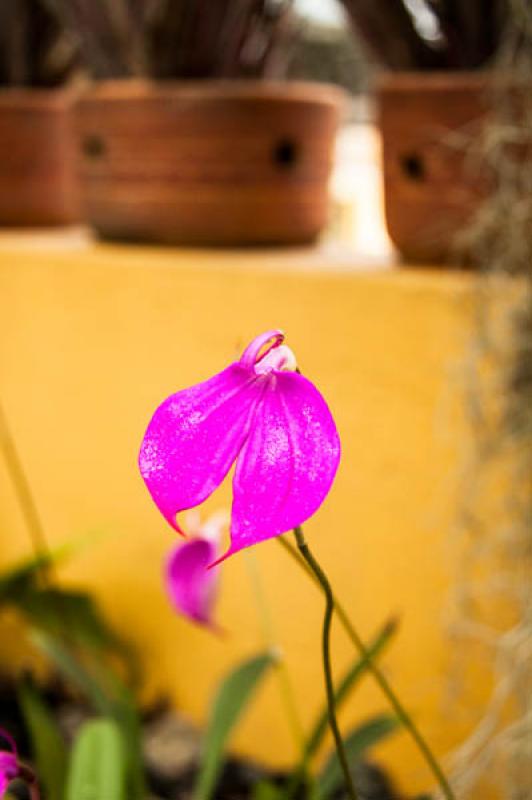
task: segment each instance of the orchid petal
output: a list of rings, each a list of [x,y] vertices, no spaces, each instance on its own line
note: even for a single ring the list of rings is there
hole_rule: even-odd
[[[236,363],[206,381],[170,396],[158,407],[149,425],[142,443],[139,458],[140,471],[153,498],[160,511],[174,529],[181,532],[175,518],[177,513],[199,505],[220,485],[236,458],[248,433],[251,418],[263,390],[252,369]]]
[[[195,622],[213,627],[212,614],[218,587],[218,569],[207,569],[217,557],[218,549],[216,541],[206,538],[198,537],[189,540],[175,548],[168,561],[166,575],[167,589],[172,603],[177,610]]]
[[[298,373],[276,372],[267,377],[267,387],[256,410],[250,433],[238,457],[233,484],[234,499],[232,512],[231,547],[223,558],[241,549],[283,533],[301,524],[317,510],[329,492],[340,461],[340,443],[335,424],[325,400],[311,382]]]

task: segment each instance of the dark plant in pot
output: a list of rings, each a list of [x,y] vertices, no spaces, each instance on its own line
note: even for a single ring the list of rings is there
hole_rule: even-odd
[[[472,0],[465,2],[450,0],[421,0],[415,3],[404,0],[342,0],[353,28],[359,33],[381,68],[377,76],[378,119],[382,137],[386,221],[390,236],[402,255],[411,261],[442,262],[453,256],[456,239],[489,191],[490,181],[477,144],[491,106],[492,68],[503,44],[512,16],[512,0]]]
[[[65,86],[75,69],[75,52],[58,19],[42,0],[3,0],[0,4],[0,154],[0,226],[40,226],[68,224],[79,219],[79,205],[71,124],[72,93]]]
[[[111,239],[168,243],[218,245],[291,244],[313,242],[328,219],[327,185],[342,94],[335,88],[282,82],[287,38],[290,34],[290,3],[261,0],[225,1],[214,4],[205,0],[155,0],[150,4],[135,2],[87,4],[79,0],[56,0],[65,21],[77,36],[81,53],[95,83],[78,104],[77,124],[80,171],[86,215],[100,236]]]

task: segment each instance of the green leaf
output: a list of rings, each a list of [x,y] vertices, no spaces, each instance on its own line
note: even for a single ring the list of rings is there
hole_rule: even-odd
[[[374,746],[397,729],[399,723],[396,718],[388,714],[381,714],[370,719],[353,730],[344,741],[344,745],[349,764],[357,763],[366,750]],[[334,792],[342,786],[344,778],[336,750],[329,758],[321,772],[317,782],[318,796],[324,798],[331,796]]]
[[[335,690],[335,706],[338,710],[349,696],[350,692],[367,671],[368,658],[362,657],[355,661],[353,665],[346,671]],[[326,705],[319,715],[306,741],[299,770],[303,771],[310,758],[317,752],[328,730],[328,710]],[[397,621],[393,618],[385,624],[367,648],[369,657],[373,660],[380,655],[397,630]]]
[[[253,787],[252,800],[282,800],[285,796],[283,789],[272,783],[267,781],[260,781]]]
[[[40,780],[45,788],[47,796],[51,798],[62,798],[63,796],[68,757],[66,745],[54,718],[33,684],[27,679],[23,679],[18,686],[18,696],[23,715],[31,738],[32,750]]]
[[[79,645],[93,649],[111,649],[117,651],[124,651],[124,646],[105,621],[90,595],[84,592],[62,589],[43,582],[42,577],[44,572],[71,553],[73,548],[70,542],[54,551],[23,562],[0,576],[0,605],[12,605],[18,608],[34,626],[45,630],[56,635],[64,635]]]
[[[34,643],[52,662],[63,676],[85,695],[97,712],[105,716],[109,715],[112,711],[112,702],[100,683],[70,651],[65,645],[43,631],[33,631],[31,637]]]
[[[53,587],[36,590],[30,590],[19,597],[17,603],[20,609],[34,626],[57,636],[63,636],[76,645],[95,650],[121,650],[121,644],[118,638],[106,623],[92,598],[87,593]]]
[[[110,686],[113,696],[113,717],[121,728],[125,746],[128,771],[127,783],[128,787],[128,800],[145,800],[146,794],[142,747],[142,727],[134,697],[128,687],[123,684],[113,673],[107,670],[106,683]]]
[[[0,575],[0,604],[7,603],[16,603],[18,598],[28,590],[37,588],[41,577],[50,567],[54,566],[71,557],[73,553],[77,551],[86,538],[78,540],[70,540],[48,551],[21,562]]]
[[[80,551],[90,541],[100,534],[91,533],[90,538],[86,535],[66,541],[54,548],[39,554],[21,562],[0,575],[0,604],[6,603],[16,603],[18,598],[29,589],[39,588],[42,575],[51,568],[72,557],[72,555]]]
[[[234,727],[249,701],[260,680],[275,660],[271,653],[266,653],[245,662],[229,673],[220,686],[213,705],[204,744],[204,754],[197,781],[194,796],[195,800],[210,800],[222,765],[225,746]]]
[[[39,574],[52,565],[54,558],[52,554],[44,554],[23,562],[0,575],[0,604],[9,604],[14,603],[30,589],[34,589],[37,584]]]
[[[126,800],[126,762],[121,732],[118,726],[113,720],[103,718],[85,723],[75,741],[72,753],[67,785],[66,800]]]

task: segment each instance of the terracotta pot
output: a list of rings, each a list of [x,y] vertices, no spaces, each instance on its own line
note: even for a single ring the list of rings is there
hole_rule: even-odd
[[[477,209],[487,190],[487,181],[475,152],[475,142],[489,109],[489,78],[477,73],[405,73],[387,75],[381,78],[378,87],[379,122],[382,136],[383,168],[386,223],[390,237],[404,258],[413,261],[440,262],[452,257],[456,237]]]
[[[0,226],[46,226],[63,225],[79,221],[80,217],[79,195],[75,163],[75,150],[71,123],[72,95],[65,91],[2,89],[0,93]]]
[[[256,82],[185,82],[154,84],[129,81],[102,83],[80,101],[76,116],[84,204],[89,221],[101,236],[110,239],[199,245],[305,244],[314,240],[325,225],[328,214],[328,184],[342,93],[334,88],[311,84]]]

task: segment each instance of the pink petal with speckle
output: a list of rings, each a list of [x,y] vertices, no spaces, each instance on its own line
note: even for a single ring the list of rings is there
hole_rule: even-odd
[[[177,611],[197,623],[213,627],[212,615],[218,587],[218,569],[207,569],[216,558],[218,551],[217,544],[211,540],[197,537],[177,546],[173,551],[167,563],[166,581],[168,593],[173,604]]]
[[[340,461],[340,442],[335,424],[325,400],[309,380],[294,372],[273,372],[267,378],[267,386],[255,413],[250,433],[238,457],[233,484],[233,500],[230,548],[223,558],[241,549],[281,534],[301,524],[315,513],[329,492]]]
[[[181,532],[175,518],[177,513],[199,505],[220,485],[236,458],[248,433],[252,416],[263,390],[264,385],[250,368],[235,363],[208,380],[171,396],[158,407],[149,425],[142,443],[139,458],[139,469],[158,508],[175,530]]]

